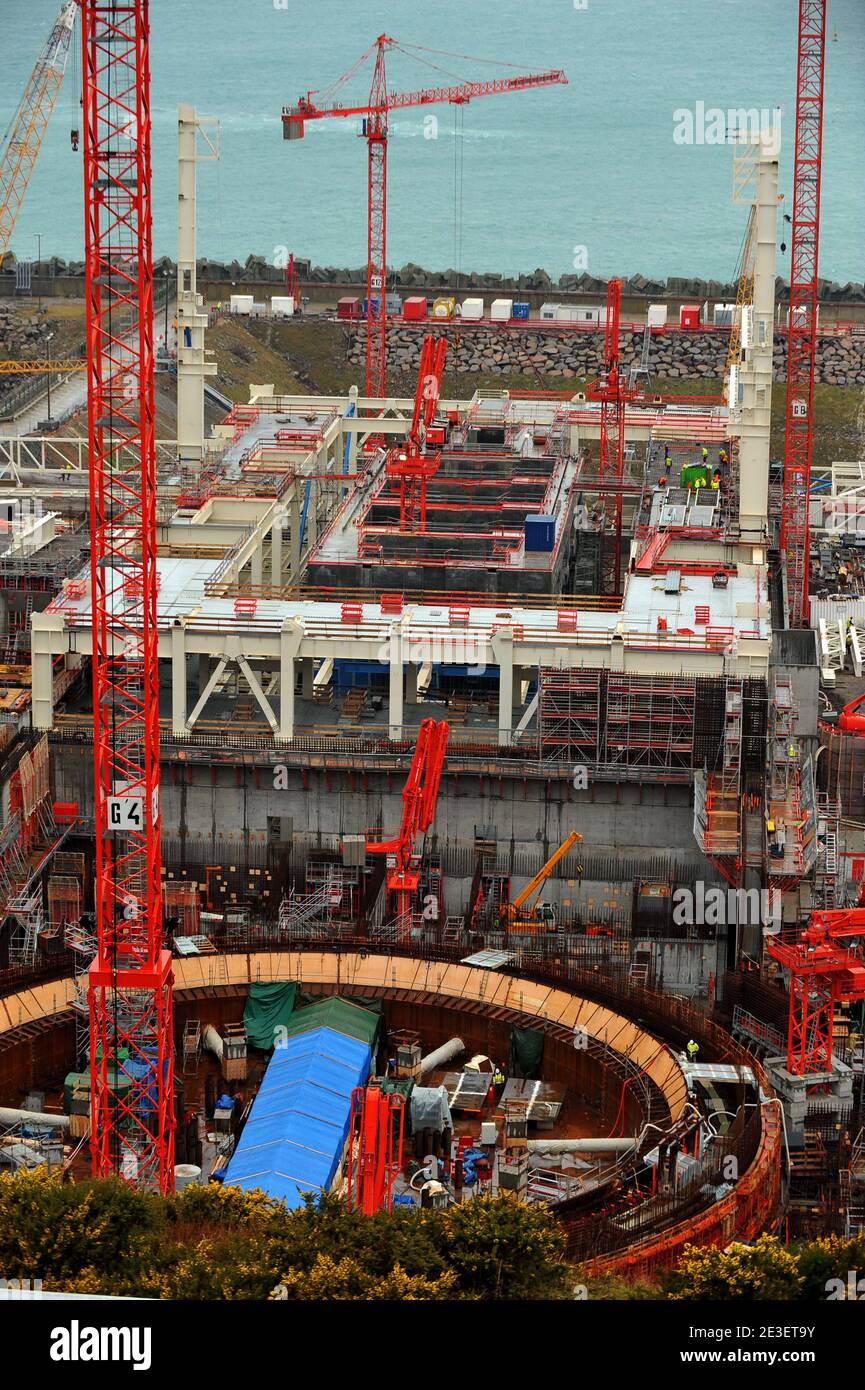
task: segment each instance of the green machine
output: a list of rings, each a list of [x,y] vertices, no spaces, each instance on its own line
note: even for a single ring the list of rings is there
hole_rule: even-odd
[[[680,485],[689,488],[710,487],[712,474],[709,465],[699,462],[682,465]]]

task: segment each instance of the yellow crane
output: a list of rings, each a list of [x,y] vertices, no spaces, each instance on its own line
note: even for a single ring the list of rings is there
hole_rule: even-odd
[[[66,67],[78,5],[76,0],[68,0],[62,7],[30,76],[8,136],[0,154],[0,268],[8,252],[15,224],[41,145],[45,130],[57,100]]]
[[[84,370],[87,364],[84,358],[49,358],[14,360],[6,360],[0,359],[0,374],[11,374],[62,373]]]
[[[551,904],[528,903],[540,890],[549,875],[575,843],[584,839],[579,832],[572,831],[559,846],[514,900],[504,905],[500,919],[501,927],[511,931],[535,931],[542,927],[549,928],[555,926],[555,914]]]
[[[725,377],[729,377],[730,366],[739,362],[741,348],[742,318],[746,308],[753,302],[754,278],[754,264],[756,249],[756,215],[753,205],[750,212],[738,267],[736,302],[737,309],[733,316],[725,368]]]

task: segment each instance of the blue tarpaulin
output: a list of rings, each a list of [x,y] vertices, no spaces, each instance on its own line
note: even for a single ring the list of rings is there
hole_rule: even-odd
[[[274,1050],[238,1144],[228,1164],[224,1184],[249,1189],[258,1188],[292,1208],[302,1206],[304,1192],[327,1191],[338,1168],[348,1129],[352,1088],[364,1084],[371,1072],[372,1056],[368,1043],[323,1027],[288,1038]]]

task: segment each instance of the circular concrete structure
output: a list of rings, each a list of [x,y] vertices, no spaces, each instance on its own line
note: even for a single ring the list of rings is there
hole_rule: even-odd
[[[544,1075],[596,1100],[600,1122],[617,1117],[620,1132],[635,1134],[651,1125],[644,1151],[666,1133],[682,1133],[694,1124],[685,1075],[678,1057],[661,1037],[625,1014],[620,998],[613,1005],[602,1002],[604,978],[592,978],[590,999],[565,980],[558,983],[465,965],[361,950],[228,953],[174,961],[175,1036],[188,1016],[216,1024],[238,1020],[251,983],[294,980],[309,992],[385,1000],[390,1026],[418,1028],[431,1048],[458,1032],[469,1048],[503,1056],[511,1026],[539,1028],[546,1037]],[[599,1209],[603,1191],[555,1207],[573,1233],[573,1256],[594,1259],[597,1267],[631,1266],[644,1272],[670,1261],[686,1239],[713,1241],[751,1235],[763,1227],[775,1203],[780,1170],[780,1136],[776,1102],[753,1108],[749,1131],[741,1134],[739,1180],[719,1203],[703,1198],[682,1222],[681,1202],[670,1201],[647,1223],[635,1227],[632,1241],[617,1209]],[[57,1078],[74,1065],[74,981],[68,977],[27,987],[0,999],[0,1099],[11,1105],[20,1093]],[[757,1063],[728,1036],[686,1007],[647,991],[633,991],[633,1009],[650,1018],[651,1001],[705,1042],[718,1055],[750,1066],[759,1085],[766,1086]]]

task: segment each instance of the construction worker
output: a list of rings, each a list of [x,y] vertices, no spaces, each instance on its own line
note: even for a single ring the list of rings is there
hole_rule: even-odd
[[[718,460],[720,469],[726,468],[728,461],[728,456],[725,449],[721,448],[719,452]]]
[[[712,490],[720,490],[721,477],[720,472],[716,469],[713,474],[711,485]]]
[[[666,473],[663,473],[659,479],[658,484],[659,488],[666,488],[668,481],[668,477]]]
[[[853,620],[852,616],[848,616],[846,627],[846,649],[849,651],[853,643]]]
[[[695,1063],[699,1049],[699,1045],[694,1039],[690,1039],[686,1046],[689,1063]]]
[[[708,465],[709,457],[709,452],[707,446],[701,446],[701,460],[704,465]]]
[[[795,744],[791,741],[788,746],[788,758],[791,760],[795,760],[797,757],[797,750]]]

